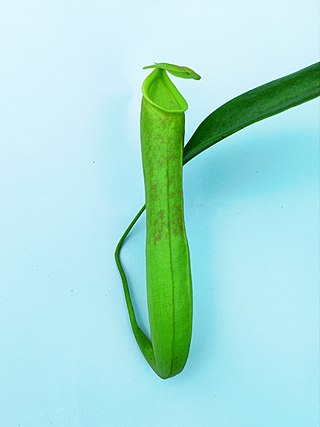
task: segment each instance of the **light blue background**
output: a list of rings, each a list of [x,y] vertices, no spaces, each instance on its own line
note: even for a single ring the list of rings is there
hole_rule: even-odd
[[[0,3],[0,252],[0,427],[197,427],[318,427],[319,274],[318,269],[319,241],[318,207],[319,151],[319,102],[313,101],[243,130],[202,154],[185,168],[184,183],[186,218],[192,260],[194,291],[194,332],[190,357],[183,374],[163,382],[152,372],[140,354],[130,329],[120,280],[112,255],[118,239],[144,199],[139,140],[140,86],[147,73],[140,68],[148,63],[166,61],[190,66],[202,75],[202,81],[175,81],[189,103],[186,134],[188,139],[201,120],[218,106],[242,92],[318,61],[319,6],[317,0],[169,1],[9,1]],[[139,318],[146,325],[144,258],[144,229],[142,220],[125,247],[123,259],[129,274]]]

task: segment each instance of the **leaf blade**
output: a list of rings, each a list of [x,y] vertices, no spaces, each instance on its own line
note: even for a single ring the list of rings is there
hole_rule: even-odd
[[[291,74],[268,83],[251,90],[229,101],[210,114],[198,127],[184,148],[184,164],[211,146],[238,131],[252,124],[277,114],[298,105],[315,98],[320,95],[320,61],[310,66]]]

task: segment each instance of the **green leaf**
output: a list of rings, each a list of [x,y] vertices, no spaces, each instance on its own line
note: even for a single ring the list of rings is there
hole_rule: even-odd
[[[243,94],[233,99],[220,107],[208,116],[198,127],[184,149],[184,163],[186,163],[203,151],[220,141],[238,131],[254,123],[279,113],[310,100],[320,95],[320,63],[316,63],[299,71],[258,87]]]

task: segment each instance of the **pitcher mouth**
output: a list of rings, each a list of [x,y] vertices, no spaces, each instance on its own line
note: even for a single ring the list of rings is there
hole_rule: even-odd
[[[143,95],[146,99],[150,103],[161,110],[172,113],[182,113],[186,111],[189,105],[168,76],[165,70],[160,68],[156,68],[145,80],[142,86],[142,91]]]

